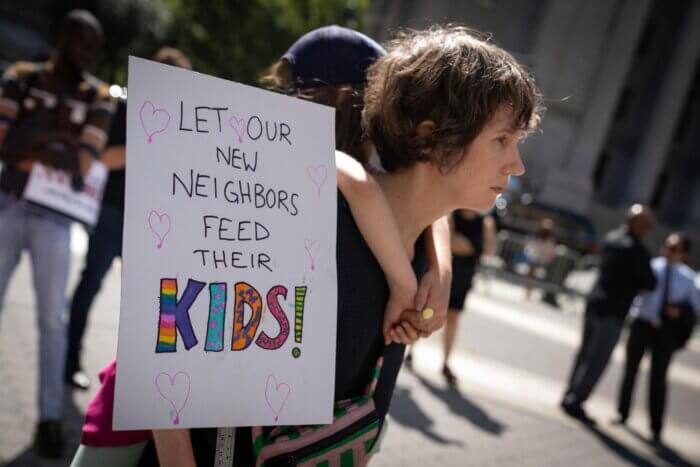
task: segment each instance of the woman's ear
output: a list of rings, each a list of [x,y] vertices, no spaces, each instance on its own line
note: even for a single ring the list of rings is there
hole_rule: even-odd
[[[416,136],[418,140],[419,144],[422,149],[420,150],[423,155],[430,157],[434,148],[433,142],[433,134],[435,131],[436,126],[434,122],[430,120],[423,120],[416,128]]]

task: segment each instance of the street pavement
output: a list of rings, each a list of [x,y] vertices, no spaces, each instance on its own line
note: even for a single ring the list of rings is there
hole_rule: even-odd
[[[557,407],[579,341],[580,313],[559,311],[528,298],[521,288],[493,280],[480,279],[468,300],[461,320],[452,366],[460,381],[456,388],[449,388],[440,376],[441,356],[439,333],[415,347],[413,371],[402,369],[390,412],[389,428],[372,466],[542,466],[546,465],[587,466],[681,466],[700,465],[700,342],[696,336],[686,351],[676,357],[671,370],[667,425],[664,434],[667,447],[657,451],[648,444],[646,405],[648,362],[644,364],[638,378],[633,414],[626,429],[610,425],[625,352],[620,344],[593,398],[587,403],[588,412],[599,421],[595,428],[587,428],[564,416]],[[65,401],[69,447],[65,460],[51,462],[37,458],[31,446],[37,414],[36,399],[38,338],[30,269],[24,256],[8,290],[0,320],[0,466],[67,466],[78,443],[84,410],[95,389],[87,392],[67,391]],[[92,310],[85,345],[84,365],[95,381],[97,371],[116,355],[120,270],[118,263],[111,270]],[[72,290],[80,270],[85,244],[84,234],[76,230],[70,286]]]

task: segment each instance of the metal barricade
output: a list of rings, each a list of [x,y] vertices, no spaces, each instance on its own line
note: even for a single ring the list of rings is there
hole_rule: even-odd
[[[483,261],[479,269],[484,279],[497,278],[523,286],[527,289],[540,289],[546,294],[559,298],[558,303],[567,309],[571,306],[581,310],[585,305],[585,299],[590,291],[597,275],[596,261],[595,257],[582,255],[564,245],[557,245],[552,259],[546,264],[533,264],[526,253],[526,247],[531,239],[524,235],[502,229],[496,236],[496,243],[495,258],[487,258]]]

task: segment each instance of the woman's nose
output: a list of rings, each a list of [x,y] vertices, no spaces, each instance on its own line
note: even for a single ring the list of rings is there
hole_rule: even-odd
[[[509,162],[505,169],[506,174],[509,175],[520,176],[524,174],[526,170],[521,157],[518,149],[513,150],[513,157]]]

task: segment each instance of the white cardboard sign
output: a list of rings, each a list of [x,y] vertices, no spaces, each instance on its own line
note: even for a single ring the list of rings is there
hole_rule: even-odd
[[[331,108],[130,56],[127,119],[126,203],[114,429],[127,429],[331,423],[334,387],[337,293],[335,252],[337,192],[334,157],[334,114]]]
[[[101,200],[108,175],[108,171],[105,165],[98,161],[93,161],[88,173],[84,177],[84,188],[80,191],[75,191],[71,185],[71,175],[65,171],[54,169],[37,162],[34,163],[24,192],[23,197],[31,202],[48,208],[90,226],[94,226],[97,221],[101,205]]]

